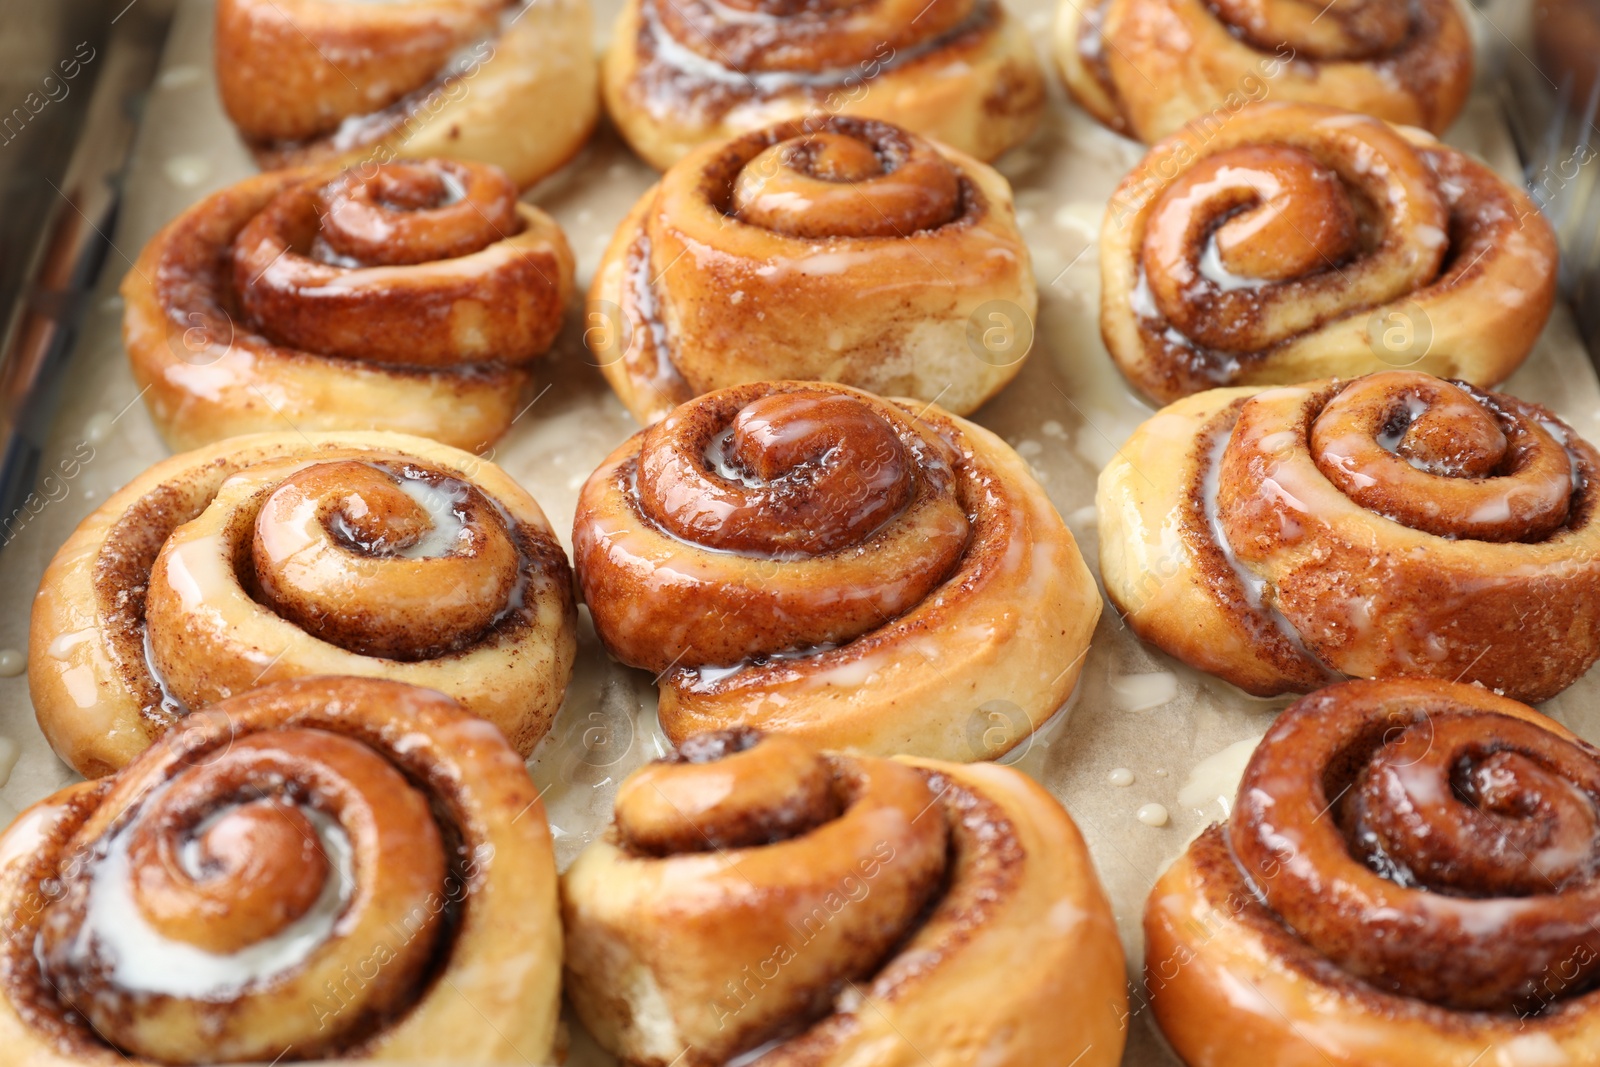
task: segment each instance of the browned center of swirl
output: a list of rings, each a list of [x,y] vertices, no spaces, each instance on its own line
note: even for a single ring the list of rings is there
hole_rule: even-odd
[[[1341,0],[1328,4],[1306,0],[1208,0],[1217,14],[1256,47],[1273,51],[1287,44],[1306,57],[1323,60],[1355,60],[1373,58],[1401,47],[1411,30],[1411,4],[1392,0]]]
[[[640,455],[638,492],[643,511],[671,533],[705,547],[774,555],[818,555],[859,542],[906,507],[916,492],[916,463],[894,425],[862,400],[848,394],[803,390],[762,396],[737,409],[730,426],[718,405],[688,405],[647,432]]]
[[[1568,519],[1574,487],[1574,462],[1553,426],[1532,406],[1412,372],[1394,371],[1358,378],[1327,403],[1312,423],[1311,450],[1320,471],[1360,506],[1419,530],[1439,535],[1497,542],[1541,540],[1562,527]]]
[[[328,261],[352,261],[365,266],[418,264],[469,255],[520,231],[516,209],[517,189],[501,171],[483,165],[441,160],[381,164],[368,173],[359,168],[349,170],[316,191],[313,203],[317,228],[310,242],[312,256]]]
[[[1164,191],[1151,217],[1143,244],[1143,265],[1154,297],[1162,312],[1188,335],[1208,345],[1226,346],[1227,330],[1210,322],[1208,290],[1287,280],[1333,269],[1357,250],[1359,231],[1355,210],[1337,174],[1300,148],[1254,145],[1219,152],[1195,164]],[[1206,262],[1213,252],[1220,272]]]
[[[59,858],[59,891],[44,908],[35,947],[42,979],[97,1037],[141,1064],[268,1063],[291,1046],[302,1059],[336,1059],[415,1003],[452,927],[454,910],[446,846],[431,796],[411,782],[386,752],[349,733],[284,723],[305,707],[292,701],[322,698],[336,708],[305,710],[338,722],[352,702],[386,699],[363,692],[356,685],[299,688],[296,698],[259,690],[262,699],[194,713],[187,729],[168,732],[119,775]],[[359,981],[340,981],[335,1010],[298,1013],[287,1008],[326,1001],[329,976],[357,976]],[[360,714],[351,720],[376,734],[377,718]],[[412,728],[398,712],[391,723],[401,732]]]
[[[1524,897],[1551,893],[1592,878],[1600,851],[1600,818],[1595,798],[1600,795],[1600,767],[1591,754],[1561,741],[1539,727],[1517,720],[1457,715],[1415,724],[1380,750],[1359,776],[1347,814],[1355,849],[1376,869],[1393,872],[1416,884],[1472,896]]]
[[[128,849],[134,880],[133,895],[148,923],[165,936],[217,954],[228,954],[268,938],[304,915],[318,899],[332,873],[313,823],[300,807],[279,798],[262,798],[233,807],[195,833],[190,844],[174,833],[138,833]]]
[[[669,758],[651,763],[627,779],[619,789],[615,805],[616,825],[622,840],[634,851],[655,855],[750,847],[796,836],[837,816],[841,808],[827,760],[801,743],[783,735],[764,736],[746,727],[692,737]]]
[[[804,238],[905,236],[949,223],[960,215],[962,194],[957,169],[927,141],[883,123],[834,116],[824,127],[776,141],[750,160],[734,176],[730,211],[741,221],[790,236]]]
[[[1229,831],[1235,854],[1270,906],[1297,935],[1342,968],[1383,989],[1456,1009],[1502,1011],[1542,1004],[1590,984],[1600,964],[1600,933],[1591,921],[1600,900],[1600,752],[1530,720],[1500,712],[1505,702],[1460,684],[1401,681],[1336,685],[1304,699],[1275,724],[1247,769]]]
[[[254,581],[259,597],[278,614],[321,639],[361,654],[413,661],[464,647],[482,636],[508,607],[520,571],[520,551],[500,512],[474,487],[440,472],[348,460],[314,464],[286,478],[264,501],[255,521],[250,550]]]
[[[952,843],[951,818],[926,771],[897,761],[816,750],[789,735],[736,730],[689,738],[676,753],[636,771],[618,790],[613,833],[606,845],[579,858],[567,883],[578,913],[568,935],[586,946],[651,943],[650,959],[680,966],[677,989],[720,988],[729,965],[736,971],[749,952],[769,953],[774,942],[798,930],[803,942],[731,1023],[708,1012],[679,1012],[677,1042],[691,1047],[702,1064],[730,1063],[774,1036],[796,1034],[828,1012],[839,990],[878,972],[918,928],[957,864],[964,879],[984,860],[970,856],[966,839]],[[610,967],[584,991],[611,989],[624,978]],[[622,958],[602,948],[595,955]]]

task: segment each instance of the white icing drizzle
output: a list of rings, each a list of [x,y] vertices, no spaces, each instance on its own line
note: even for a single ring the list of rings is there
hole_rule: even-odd
[[[1126,675],[1114,678],[1110,682],[1110,686],[1118,695],[1123,709],[1131,712],[1148,711],[1172,702],[1178,695],[1178,678],[1170,672],[1158,671],[1149,673]]]
[[[91,877],[84,919],[70,952],[83,961],[96,954],[109,963],[111,980],[125,990],[200,999],[225,999],[252,985],[266,982],[302,964],[331,934],[353,894],[353,848],[343,828],[332,818],[307,806],[303,808],[332,867],[321,894],[306,913],[273,936],[230,954],[214,953],[169,939],[149,925],[130,893],[132,874],[128,853],[130,830],[125,826],[113,835]],[[180,863],[192,877],[199,869],[193,837],[180,848]],[[194,838],[230,809],[221,809],[193,830]],[[145,804],[156,801],[165,788],[150,795]]]
[[[966,19],[947,32],[908,48],[894,52],[885,60],[814,71],[739,71],[705,57],[682,44],[663,26],[653,4],[641,4],[641,30],[653,46],[654,60],[691,78],[711,83],[734,86],[742,90],[754,89],[758,96],[778,95],[795,88],[848,85],[871,80],[863,73],[868,67],[876,68],[879,74],[909,63],[937,49],[990,17],[991,3],[981,0]],[[770,25],[782,17],[757,12],[739,12],[727,5],[716,4],[718,20]]]
[[[1207,460],[1208,465],[1202,483],[1203,512],[1212,538],[1239,582],[1248,604],[1253,611],[1272,622],[1294,649],[1309,661],[1328,671],[1327,667],[1310,652],[1298,631],[1277,608],[1266,603],[1266,580],[1245,566],[1235,555],[1220,519],[1218,504],[1219,473],[1224,453],[1231,437],[1231,433],[1217,432]]]
[[[493,32],[458,49],[430,81],[388,106],[377,111],[347,116],[326,139],[331,148],[342,151],[358,148],[385,134],[392,125],[423,110],[423,102],[455,79],[474,76],[480,67],[494,57],[492,45],[522,16],[533,1],[509,5],[501,12],[498,26]],[[358,0],[369,3],[398,3],[404,0]]]
[[[1386,451],[1397,454],[1400,443],[1414,421],[1428,410],[1428,406],[1420,397],[1408,395],[1404,398],[1408,417],[1405,425],[1379,434],[1376,439],[1377,444]],[[1410,459],[1411,465],[1419,469],[1426,470],[1425,466],[1414,459]]]
[[[428,513],[431,525],[427,533],[412,544],[401,548],[393,554],[403,558],[435,558],[450,555],[464,537],[466,528],[461,510],[467,502],[467,488],[463,483],[452,481],[441,484],[400,474],[397,479],[399,487]]]
[[[1268,280],[1236,274],[1228,269],[1222,261],[1214,236],[1206,242],[1198,264],[1199,274],[1223,292],[1259,289],[1270,284]]]
[[[1261,736],[1253,736],[1234,743],[1195,764],[1178,794],[1179,804],[1205,814],[1212,803],[1219,805],[1223,817],[1229,817],[1242,775],[1251,756],[1260,743]]]
[[[1169,813],[1164,805],[1157,803],[1147,803],[1139,808],[1136,812],[1136,817],[1147,826],[1158,827],[1165,826],[1169,820]]]

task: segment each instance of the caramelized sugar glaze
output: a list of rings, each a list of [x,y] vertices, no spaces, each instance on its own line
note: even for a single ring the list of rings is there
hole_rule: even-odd
[[[442,159],[350,169],[277,172],[241,182],[192,206],[153,238],[124,282],[124,341],[151,414],[173,447],[193,447],[246,432],[282,429],[286,419],[301,429],[403,429],[469,449],[485,448],[510,426],[531,380],[530,363],[553,343],[573,288],[574,259],[561,229],[544,212],[518,202],[516,188],[495,168]]]
[[[588,481],[580,497],[573,538],[579,581],[603,643],[623,662],[658,673],[662,726],[675,741],[712,727],[742,724],[794,731],[824,743],[886,753],[909,750],[954,759],[988,758],[1019,744],[1061,705],[1073,688],[1098,612],[1099,598],[1070,534],[1019,457],[991,434],[928,405],[890,402],[847,387],[807,382],[771,382],[720,390],[684,405],[616,450]],[[987,715],[1003,703],[1008,729],[994,731]]]
[[[1029,254],[1015,222],[1009,185],[998,173],[974,159],[882,122],[845,116],[811,116],[696,150],[670,169],[620,224],[590,288],[588,340],[603,373],[635,418],[648,423],[702,392],[758,381],[784,379],[837,381],[880,394],[934,400],[959,415],[970,412],[1001,389],[1020,370],[1031,340],[1037,297]]]
[[[1301,699],[1279,718],[1249,761],[1230,820],[1203,833],[1162,877],[1146,904],[1147,982],[1158,1023],[1190,1067],[1236,1064],[1240,1046],[1264,1062],[1439,1065],[1468,1062],[1488,1047],[1529,1062],[1588,1062],[1599,1044],[1593,988],[1600,937],[1593,928],[1600,752],[1532,709],[1477,687],[1440,681],[1409,679],[1338,684]]]
[[[517,202],[517,190],[498,169],[444,159],[346,170],[281,171],[241,182],[191,207],[153,237],[124,283],[123,341],[152,415],[170,444],[185,449],[255,430],[282,429],[285,418],[301,429],[399,429],[479,451],[509,428],[531,380],[530,363],[554,342],[573,284],[573,255],[558,225],[539,209]]]
[[[1134,386],[1160,403],[1216,386],[1277,384],[1405,366],[1490,387],[1508,377],[1529,353],[1553,306],[1558,258],[1554,234],[1530,199],[1481,164],[1419,132],[1324,106],[1266,103],[1245,108],[1217,123],[1196,122],[1155,147],[1114,193],[1102,232],[1101,334],[1120,369]]]
[[[1054,46],[1059,71],[1075,100],[1099,121],[1119,132],[1153,144],[1197,118],[1214,123],[1261,99],[1333,105],[1442,134],[1464,106],[1474,75],[1470,30],[1453,0],[1350,0],[1327,6],[1294,0],[1065,0],[1058,10]]]
[[[588,0],[412,0],[404,4],[317,0],[220,0],[216,10],[215,53],[217,84],[223,106],[263,169],[351,163],[373,164],[434,156],[499,166],[522,188],[557,170],[588,140],[598,114],[597,65],[591,50],[592,19]]]
[[[1600,656],[1600,535],[1595,516],[1595,474],[1600,454],[1550,412],[1515,398],[1405,370],[1263,390],[1212,390],[1172,404],[1142,426],[1100,478],[1101,566],[1109,594],[1141,637],[1257,695],[1305,691],[1343,675],[1370,678],[1415,675],[1475,682],[1524,700],[1543,700],[1565,689]]]
[[[85,775],[103,775],[124,765],[159,735],[183,724],[188,711],[275,679],[330,674],[393,678],[447,692],[500,728],[518,751],[532,751],[560,704],[576,650],[570,566],[537,504],[499,469],[474,456],[402,434],[255,435],[170,459],[146,472],[85,520],[48,567],[33,611],[29,685],[41,727],[60,756]]]
[[[567,986],[579,1016],[602,1045],[631,1064],[719,1065],[731,1061],[776,1065],[981,1063],[1021,1066],[1065,1057],[1086,1064],[1116,1064],[1122,1051],[1122,955],[1105,899],[1075,826],[1054,800],[1014,769],[819,752],[794,737],[739,729],[692,737],[671,755],[636,772],[618,790],[614,826],[580,856],[562,880],[563,909],[568,931]],[[1007,973],[1003,988],[991,987],[991,974]]]
[[[805,114],[856,115],[894,123],[987,161],[1030,135],[1045,104],[1044,79],[1026,31],[1009,17],[998,0],[819,0],[738,0],[733,4],[633,0],[624,7],[603,62],[602,89],[612,118],[635,151],[658,169],[666,169],[695,147]]]
[[[497,730],[438,693],[386,681],[340,678],[277,683],[194,713],[114,777],[69,787],[24,812],[0,840],[0,899],[6,919],[0,962],[0,1037],[11,1056],[36,1067],[122,1063],[144,1065],[346,1058],[493,1064],[522,1056],[544,1063],[557,1036],[561,944],[553,853],[539,798],[519,758]]]

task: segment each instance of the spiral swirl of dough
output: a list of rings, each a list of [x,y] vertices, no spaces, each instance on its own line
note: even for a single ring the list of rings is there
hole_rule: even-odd
[[[613,830],[582,853],[563,878],[567,987],[579,1016],[604,1047],[631,1062],[679,1062],[697,1067],[722,1064],[770,1042],[753,1062],[769,1065],[884,1065],[918,1061],[920,1049],[982,1049],[987,1064],[1016,1067],[1060,1057],[1109,1066],[1121,1057],[1119,948],[1106,904],[1075,829],[1059,805],[1015,770],[821,753],[793,737],[732,730],[692,737],[670,755],[637,771],[618,789]],[[1006,990],[979,997],[981,968],[1006,959]]]
[[[623,662],[653,671],[662,687],[661,722],[673,739],[736,724],[799,731],[824,743],[876,751],[916,750],[954,759],[988,758],[1014,746],[1045,721],[1069,695],[1098,612],[1098,597],[1069,533],[1018,457],[988,433],[926,405],[896,404],[847,387],[811,382],[767,382],[712,392],[684,405],[616,450],[583,487],[573,532],[578,578],[602,642]],[[989,732],[979,723],[995,699],[1012,711],[1008,730]]]
[[[1600,893],[1600,752],[1532,709],[1474,686],[1418,678],[1337,684],[1296,701],[1274,724],[1250,758],[1227,826],[1212,826],[1163,876],[1146,905],[1147,967],[1156,1018],[1186,1064],[1220,1067],[1243,1041],[1269,1062],[1317,1050],[1335,1061],[1430,1067],[1468,1061],[1484,1048],[1536,1048],[1547,1061],[1584,1062],[1600,1044],[1593,987],[1600,948],[1592,918]],[[1248,979],[1251,997],[1224,993]]]
[[[560,936],[552,846],[535,788],[500,733],[441,694],[379,679],[324,678],[274,684],[195,712],[114,777],[68,788],[24,813],[0,842],[0,898],[6,902],[5,958],[0,973],[0,1037],[11,1054],[40,1067],[123,1061],[136,1066],[312,1059],[395,1059],[410,1062],[494,1063],[519,1054],[544,1060],[554,1045],[558,1012]]]
[[[893,123],[986,161],[1029,137],[1045,105],[1044,77],[1026,30],[995,0],[823,0],[819,2],[788,0],[630,0],[621,13],[602,64],[602,89],[609,112],[625,139],[649,163],[664,171],[698,146],[717,143],[772,123],[812,115],[851,115]]]
[[[371,3],[348,0],[218,0],[215,31],[215,72],[222,106],[263,169],[439,157],[499,166],[523,189],[564,165],[588,139],[598,115],[597,68],[590,45],[592,18],[589,0],[408,0],[404,3]]]
[[[403,429],[472,450],[484,448],[507,429],[531,380],[530,365],[556,338],[573,285],[573,256],[561,229],[545,213],[517,201],[517,190],[498,168],[432,158],[349,169],[277,172],[244,181],[189,208],[153,238],[124,282],[124,340],[148,407],[169,443],[185,449],[254,430],[282,429],[285,418],[300,429]]]
[[[498,468],[465,453],[401,434],[258,435],[172,458],[146,472],[85,520],[47,569],[33,617],[31,690],[41,726],[61,757],[91,777],[117,769],[192,710],[275,679],[334,674],[397,679],[446,692],[496,724],[518,750],[529,751],[547,729],[563,694],[576,650],[570,567],[536,503]],[[96,696],[86,704],[81,687],[92,677]]]
[[[673,166],[621,222],[590,287],[586,341],[616,394],[642,424],[654,421],[677,405],[715,389],[775,379],[836,381],[882,395],[937,400],[948,410],[965,415],[994,395],[1020,371],[1031,346],[1037,298],[1029,251],[1016,224],[1009,185],[1000,174],[975,159],[883,122],[844,116],[810,116],[698,149]]]
[[[1144,425],[1102,475],[1099,498],[1103,577],[1137,633],[1181,658],[1259,695],[1309,690],[1343,675],[1366,678],[1413,675],[1474,681],[1524,700],[1543,700],[1565,689],[1600,656],[1600,530],[1595,521],[1595,480],[1600,454],[1543,407],[1409,371],[1389,371],[1345,382],[1327,381],[1264,390],[1218,389],[1174,403]],[[1158,513],[1177,520],[1148,525]]]
[[[1325,106],[1267,103],[1245,107],[1218,124],[1194,123],[1156,145],[1114,193],[1102,233],[1102,334],[1119,369],[1142,392],[1163,404],[1209,387],[1287,383],[1404,367],[1492,386],[1508,377],[1529,353],[1553,306],[1557,251],[1553,232],[1528,197],[1481,164],[1422,133]]]
[[[1060,72],[1074,99],[1098,120],[1117,131],[1153,144],[1191,121],[1222,122],[1249,102],[1269,98],[1288,102],[1335,105],[1397,123],[1443,133],[1464,107],[1473,79],[1473,45],[1468,25],[1453,0],[1345,0],[1329,6],[1294,0],[1065,0],[1059,5],[1053,47]]]

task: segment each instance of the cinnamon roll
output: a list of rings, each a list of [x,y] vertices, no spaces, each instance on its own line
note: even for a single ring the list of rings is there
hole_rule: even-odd
[[[215,66],[222,106],[263,168],[440,157],[499,166],[520,187],[527,187],[565,164],[586,143],[598,116],[598,66],[591,49],[592,19],[589,0],[408,0],[404,3],[365,3],[358,0],[219,0],[216,11]]]
[[[607,380],[639,422],[650,423],[694,396],[728,386],[773,379],[838,380],[879,394],[934,400],[959,415],[974,410],[1017,374],[1030,344],[1037,297],[1029,253],[1015,223],[1009,183],[987,165],[880,121],[815,115],[696,150],[671,168],[620,224],[590,289],[588,342]]]
[[[346,170],[277,172],[246,180],[191,207],[153,237],[124,281],[124,337],[135,379],[162,434],[174,449],[193,448],[241,433],[285,429],[380,429],[415,433],[476,452],[495,441],[516,418],[531,380],[530,363],[554,342],[573,289],[574,257],[559,226],[546,214],[517,200],[516,188],[497,169],[439,159]]]
[[[23,813],[0,840],[0,1040],[11,1063],[50,1067],[367,1059],[424,1064],[550,1063],[558,1016],[561,943],[553,849],[538,795],[519,758],[497,732],[440,694],[388,681],[336,678],[278,683],[194,713],[113,778],[70,786]]]
[[[168,459],[146,471],[85,519],[48,566],[32,611],[29,686],[40,725],[58,755],[91,778],[120,768],[194,709],[274,680],[321,674],[389,678],[445,692],[497,726],[516,749],[526,754],[545,732],[562,698],[576,651],[570,565],[537,503],[498,467],[463,452],[397,433],[259,434]]]
[[[987,161],[1029,137],[1045,107],[1044,77],[1026,29],[1008,15],[1000,0],[851,0],[847,2],[799,3],[788,0],[627,0],[602,61],[601,88],[609,114],[630,146],[650,164],[663,171],[695,147],[810,113],[851,114],[891,122]]]
[[[1136,633],[1177,657],[1257,695],[1307,691],[1341,675],[1369,678],[1416,675],[1474,682],[1526,701],[1542,701],[1566,688],[1600,657],[1600,453],[1547,410],[1530,403],[1411,371],[1389,371],[1345,382],[1334,380],[1263,390],[1217,389],[1171,404],[1139,428],[1099,478],[1100,563],[1108,595]]]
[[[1593,919],[1600,897],[1596,875],[1600,829],[1600,752],[1532,709],[1474,686],[1430,680],[1343,683],[1301,699],[1278,719],[1250,760],[1230,819],[1203,832],[1155,885],[1145,909],[1146,975],[1154,1014],[1168,1040],[1189,1067],[1232,1067],[1240,1062],[1375,1067],[1456,1067],[1473,1062],[1515,1065],[1590,1063],[1600,1054],[1600,936]]]
[[[978,1067],[1028,1067],[1048,1063],[1112,1067],[1122,1056],[1125,1002],[1122,948],[1087,850],[1072,820],[1047,793],[1013,768],[818,752],[796,738],[741,729],[700,735],[634,774],[618,790],[613,828],[583,852],[561,880],[562,910],[567,939],[566,988],[579,1017],[603,1045],[631,1065],[714,1067],[724,1064]]]
[[[1474,77],[1471,34],[1455,0],[1344,0],[1328,4],[1294,0],[1061,0],[1055,25],[1054,50],[1060,73],[1073,98],[1098,121],[1119,132],[1153,144],[1196,118],[1213,124],[1266,97],[1291,102],[1334,104],[1400,124],[1443,133],[1464,107]]]
[[[1526,195],[1480,163],[1422,133],[1331,108],[1272,103],[1247,107],[1218,125],[1194,124],[1160,144],[1124,179],[1112,199],[1101,237],[1101,328],[1109,353],[1134,386],[1162,403],[1214,386],[1287,383],[1405,366],[1490,387],[1508,377],[1529,353],[1553,306],[1558,254],[1553,230]]]
[[[960,760],[997,757],[1023,741],[1061,707],[1077,680],[1100,609],[1099,594],[1070,533],[1023,460],[993,434],[929,405],[887,401],[845,386],[773,381],[726,389],[695,399],[618,447],[589,479],[580,495],[573,535],[578,580],[602,642],[622,662],[658,675],[661,725],[672,740],[737,724],[790,733],[832,747]],[[1004,703],[1005,725],[990,727],[994,702]]]

